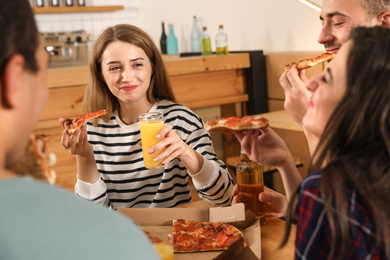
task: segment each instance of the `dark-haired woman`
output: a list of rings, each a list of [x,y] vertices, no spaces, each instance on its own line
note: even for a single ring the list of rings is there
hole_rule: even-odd
[[[108,113],[103,117],[96,120],[71,136],[64,131],[61,142],[69,152],[76,155],[78,176],[75,191],[79,196],[113,208],[128,207],[173,207],[190,202],[189,178],[191,177],[200,197],[218,205],[229,205],[232,199],[233,182],[225,165],[215,154],[209,134],[204,130],[202,120],[190,109],[174,102],[174,97],[161,55],[150,37],[136,26],[124,24],[108,28],[102,33],[94,44],[90,66],[91,82],[87,87],[84,99],[85,112],[107,109]],[[155,161],[162,161],[164,169],[145,169],[143,162],[142,150],[139,144],[140,138],[139,115],[147,112],[163,112],[165,119],[165,126],[156,137],[162,140],[150,149],[151,154],[166,148],[161,154],[155,157]],[[63,118],[59,121],[63,125]]]

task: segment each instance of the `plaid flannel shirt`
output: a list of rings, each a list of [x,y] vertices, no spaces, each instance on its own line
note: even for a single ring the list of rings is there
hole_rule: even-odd
[[[301,183],[298,206],[297,234],[295,244],[296,246],[295,259],[326,259],[330,250],[330,242],[331,236],[329,224],[319,187],[322,170],[310,173]],[[383,247],[377,245],[373,236],[373,224],[369,213],[361,202],[357,198],[356,190],[349,189],[346,195],[349,206],[348,210],[350,227],[350,248],[348,255],[343,256],[343,259],[352,259],[356,260],[363,259],[387,259]]]

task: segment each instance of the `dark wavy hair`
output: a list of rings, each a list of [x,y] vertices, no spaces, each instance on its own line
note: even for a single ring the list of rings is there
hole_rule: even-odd
[[[8,1],[4,0],[0,2],[0,74],[2,78],[5,67],[10,58],[16,54],[22,55],[25,61],[25,69],[34,73],[38,71],[38,66],[35,58],[35,54],[39,44],[39,37],[37,28],[32,10],[28,0],[16,0]]]
[[[110,91],[107,85],[104,81],[102,73],[102,65],[101,65],[103,53],[108,45],[115,41],[130,43],[140,48],[145,52],[151,63],[152,69],[152,77],[149,88],[147,92],[147,97],[149,102],[154,103],[158,100],[167,99],[165,100],[175,101],[174,95],[171,86],[161,55],[158,49],[151,38],[142,30],[135,26],[127,24],[118,24],[104,30],[95,43],[92,52],[90,63],[90,78],[85,92],[84,103],[84,111],[89,112],[103,109],[107,109],[107,114],[102,118],[107,122],[110,118],[113,111],[119,108],[119,101]]]
[[[374,225],[374,237],[379,248],[384,248],[386,255],[390,256],[390,117],[390,29],[382,27],[365,28],[360,27],[352,30],[350,37],[353,42],[347,60],[346,74],[347,78],[346,93],[331,116],[325,128],[311,162],[310,171],[324,167],[320,181],[320,188],[321,196],[324,202],[331,235],[331,241],[328,259],[338,259],[346,255],[350,247],[350,224],[348,218],[348,203],[345,198],[348,187],[356,190],[358,199],[364,204],[369,213]],[[288,236],[290,223],[296,220],[296,205],[297,191],[290,201],[287,216],[287,231],[283,243],[285,243]]]

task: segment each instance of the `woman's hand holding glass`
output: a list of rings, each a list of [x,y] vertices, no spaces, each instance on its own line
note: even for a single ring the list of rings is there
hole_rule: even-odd
[[[199,172],[202,167],[203,163],[203,157],[193,149],[184,142],[176,133],[169,124],[166,124],[162,130],[157,134],[156,138],[162,140],[148,150],[152,154],[165,148],[165,150],[158,155],[154,160],[157,161],[162,161],[163,165],[165,165],[174,159],[177,158],[181,159],[190,173],[193,174]]]

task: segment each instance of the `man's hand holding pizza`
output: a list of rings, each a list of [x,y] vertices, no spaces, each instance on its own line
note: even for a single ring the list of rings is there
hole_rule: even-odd
[[[296,64],[292,68],[284,72],[280,77],[279,81],[285,92],[285,97],[284,108],[298,124],[302,125],[302,119],[306,112],[309,99],[310,95],[310,91],[306,87],[306,83],[308,80],[305,73],[305,70],[298,71]]]

